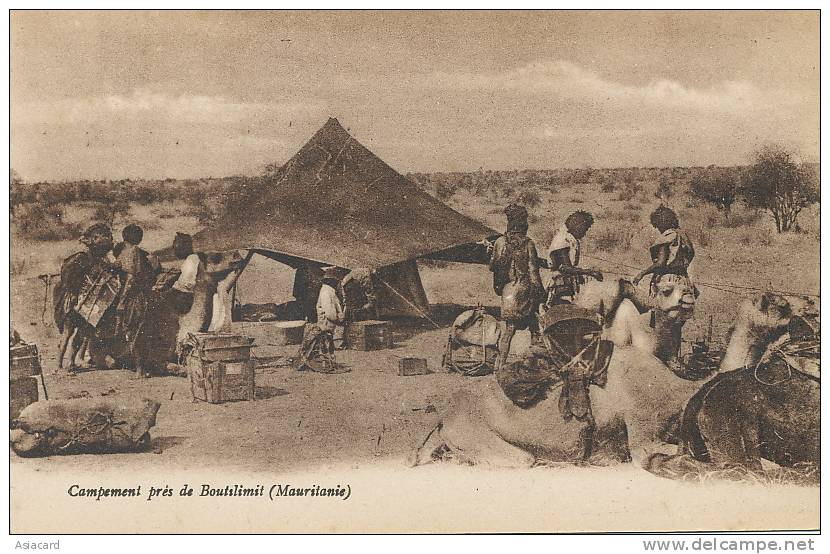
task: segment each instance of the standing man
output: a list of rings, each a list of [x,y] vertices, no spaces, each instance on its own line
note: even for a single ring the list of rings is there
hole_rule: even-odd
[[[76,357],[83,343],[95,332],[95,328],[89,324],[75,310],[80,292],[87,282],[94,282],[102,271],[111,267],[106,257],[114,245],[111,230],[106,224],[96,223],[87,228],[79,240],[87,250],[73,254],[64,260],[61,267],[61,281],[55,289],[53,298],[55,323],[62,336],[59,352],[58,367],[62,369],[67,347],[71,345],[69,353],[69,371],[76,370]]]
[[[594,278],[599,281],[604,280],[601,272],[595,270],[579,267],[581,246],[580,240],[584,238],[594,221],[590,213],[582,211],[575,211],[566,218],[565,225],[557,229],[552,239],[548,252],[552,273],[550,286],[551,292],[549,303],[556,304],[571,303],[579,290],[579,285],[583,283],[586,276]]]
[[[138,225],[130,224],[122,230],[123,247],[117,256],[116,265],[122,272],[124,281],[116,308],[118,333],[124,337],[127,347],[127,353],[137,377],[147,377],[142,354],[137,347],[139,338],[144,330],[148,301],[147,296],[155,281],[155,269],[147,253],[138,246],[143,238],[143,231]]]
[[[528,224],[528,212],[522,205],[510,204],[504,210],[507,217],[507,232],[495,241],[489,269],[493,272],[493,289],[501,298],[501,334],[499,342],[499,353],[495,366],[496,372],[506,363],[511,343],[516,330],[529,329],[534,336],[538,334],[537,309],[544,296],[537,259],[537,250],[533,241],[527,236]]]

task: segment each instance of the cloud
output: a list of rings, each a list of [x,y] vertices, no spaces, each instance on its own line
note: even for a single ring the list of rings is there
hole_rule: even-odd
[[[787,99],[786,95],[772,94],[746,81],[725,81],[707,88],[693,88],[673,80],[657,79],[643,85],[631,85],[605,79],[598,74],[568,61],[556,60],[534,62],[520,67],[497,73],[454,73],[438,72],[422,76],[419,81],[424,87],[443,88],[461,91],[508,91],[563,100],[591,103],[599,102],[669,108],[686,111],[723,112],[744,112],[752,109],[767,108]]]
[[[105,121],[162,121],[171,123],[225,125],[272,118],[298,117],[318,112],[326,106],[320,102],[303,102],[289,101],[268,103],[239,101],[220,96],[189,94],[173,95],[141,87],[128,95],[113,94],[95,97],[73,98],[45,103],[18,103],[14,108],[15,119],[22,123],[32,123],[77,125],[94,124]]]

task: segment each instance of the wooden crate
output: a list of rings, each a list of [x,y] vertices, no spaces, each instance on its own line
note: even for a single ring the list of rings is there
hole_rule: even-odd
[[[399,361],[399,376],[404,376],[425,375],[429,373],[427,362],[427,360],[422,358],[401,358]]]
[[[216,404],[233,401],[248,400],[255,400],[255,371],[253,359],[244,361],[228,362],[189,363],[188,368],[191,384],[191,391],[194,399]]]
[[[10,347],[10,364],[9,369],[10,379],[20,378],[33,376],[41,374],[41,368],[40,359],[37,346],[33,344],[20,344]]]
[[[240,335],[202,333],[195,335],[198,345],[188,357],[186,364],[191,384],[191,391],[194,399],[216,404],[231,401],[255,399],[255,363],[249,356],[253,339]]]
[[[10,419],[15,420],[24,408],[33,403],[38,401],[38,382],[36,377],[27,376],[10,380],[9,399]]]
[[[194,335],[197,340],[198,345],[194,352],[203,362],[226,361],[232,362],[250,359],[250,353],[253,342],[251,338],[243,335],[219,333],[198,333]]]
[[[345,329],[344,338],[347,347],[351,349],[365,351],[387,349],[393,348],[393,335],[391,322],[374,320],[368,320],[349,323]]]

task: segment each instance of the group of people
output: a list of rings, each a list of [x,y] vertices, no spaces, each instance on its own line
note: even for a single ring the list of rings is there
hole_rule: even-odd
[[[593,215],[584,211],[575,211],[568,216],[563,225],[556,230],[544,258],[539,257],[535,242],[528,235],[528,212],[522,205],[510,204],[504,210],[507,220],[507,231],[493,243],[490,263],[494,290],[501,298],[501,318],[502,330],[499,345],[499,355],[495,365],[496,371],[506,362],[512,340],[517,330],[529,329],[535,340],[539,337],[537,316],[541,307],[573,302],[588,277],[602,282],[603,272],[581,266],[581,242],[594,223]],[[605,315],[610,316],[624,299],[630,299],[642,314],[649,309],[648,302],[642,302],[633,290],[646,276],[651,275],[650,295],[655,295],[660,280],[689,281],[688,269],[695,255],[693,243],[681,228],[676,214],[670,208],[661,205],[651,213],[650,222],[660,234],[650,248],[651,265],[639,272],[632,281],[620,280],[617,296],[608,308]],[[550,279],[545,287],[542,282],[540,268],[550,269]]]
[[[78,356],[84,357],[91,343],[111,345],[103,350],[111,357],[116,352],[118,359],[109,360],[133,369],[137,377],[147,377],[150,371],[144,366],[140,342],[145,330],[152,291],[162,270],[161,264],[156,256],[140,247],[144,233],[140,226],[131,223],[122,229],[122,241],[114,243],[111,227],[103,223],[96,223],[86,229],[79,240],[87,248],[66,258],[62,264],[60,284],[56,287],[54,297],[54,318],[58,329],[62,334],[58,363],[59,369],[63,369],[67,351],[69,364],[67,370],[71,373],[78,369]],[[194,287],[205,267],[203,258],[193,252],[192,240],[189,235],[177,233],[173,246],[176,256],[183,261],[181,271],[169,287],[169,299],[180,313],[186,313],[192,303]]]
[[[162,267],[157,258],[139,247],[143,239],[143,230],[136,224],[127,225],[122,231],[122,241],[115,243],[109,226],[99,222],[86,229],[80,240],[87,250],[76,253],[64,260],[61,270],[61,281],[55,295],[55,322],[63,335],[59,356],[59,368],[63,368],[64,355],[69,347],[69,372],[77,369],[77,356],[84,353],[90,340],[120,337],[126,347],[125,357],[134,358],[138,338],[142,331],[147,307],[147,295]]]

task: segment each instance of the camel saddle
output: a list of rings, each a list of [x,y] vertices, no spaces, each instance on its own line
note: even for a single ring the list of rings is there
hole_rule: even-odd
[[[602,323],[598,314],[571,304],[553,305],[539,316],[539,326],[545,348],[533,347],[525,359],[504,366],[497,374],[497,380],[507,396],[519,407],[530,408],[546,398],[548,391],[561,383],[562,387],[559,400],[560,412],[566,421],[572,418],[582,421],[593,422],[588,390],[589,384],[604,387],[607,381],[607,370],[613,350],[613,343],[601,339]]]

